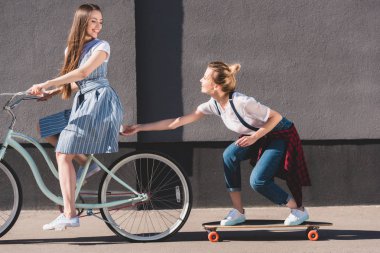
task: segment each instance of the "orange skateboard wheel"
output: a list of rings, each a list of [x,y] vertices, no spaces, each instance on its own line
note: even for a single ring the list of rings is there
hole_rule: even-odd
[[[312,241],[317,241],[319,239],[319,235],[317,230],[312,230],[308,232],[308,239]]]
[[[213,231],[209,233],[208,236],[208,240],[211,242],[218,242],[219,240],[219,234],[215,231]]]

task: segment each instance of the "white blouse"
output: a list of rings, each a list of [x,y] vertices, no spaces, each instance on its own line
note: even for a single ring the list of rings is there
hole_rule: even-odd
[[[253,98],[237,92],[234,92],[232,98],[234,104],[236,109],[239,114],[248,124],[258,128],[262,127],[267,121],[269,117],[270,112],[270,108],[266,106],[261,104]],[[212,115],[212,114],[220,116],[222,120],[228,129],[240,134],[251,134],[256,132],[252,130],[245,127],[239,120],[228,101],[224,110],[223,110],[219,103],[216,103],[215,105],[215,100],[212,97],[209,101],[202,104],[197,107],[197,111],[198,111],[206,115]],[[221,116],[218,112],[219,109]],[[217,104],[218,108],[216,108],[216,104]]]
[[[106,62],[108,62],[110,57],[110,46],[108,42],[103,40],[100,40],[97,44],[90,49],[91,53],[94,53],[96,51],[103,51],[107,53],[107,57],[105,61]],[[68,48],[66,46],[64,53],[66,56]]]

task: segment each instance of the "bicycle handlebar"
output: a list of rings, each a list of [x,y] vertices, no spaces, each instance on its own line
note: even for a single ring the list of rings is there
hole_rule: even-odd
[[[9,93],[1,93],[0,96],[2,95],[5,96],[12,96],[23,95],[27,95],[29,94],[28,91],[21,91],[23,92]]]
[[[25,100],[35,100],[41,98],[38,96],[33,96],[27,91],[21,91],[23,92],[11,93],[1,93],[0,96],[12,96],[6,103],[4,107],[3,106],[3,110],[7,111],[12,117],[12,122],[10,128],[11,129],[13,129],[14,126],[16,121],[16,117],[12,110],[13,109],[21,102]],[[24,96],[14,101],[13,100],[13,99],[18,96]]]
[[[3,108],[4,109],[12,109],[20,103],[21,101],[26,100],[31,100],[38,99],[41,97],[31,95],[29,92],[30,91],[20,91],[22,92],[10,93],[1,93],[0,96],[12,96],[7,102]],[[17,100],[12,103],[11,103],[14,98],[18,96],[24,96]]]

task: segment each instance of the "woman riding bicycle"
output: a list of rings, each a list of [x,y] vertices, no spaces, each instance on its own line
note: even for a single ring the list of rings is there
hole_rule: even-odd
[[[42,83],[33,85],[29,90],[32,95],[41,95],[44,89],[52,87],[63,87],[62,93],[64,98],[69,98],[71,94],[71,83],[76,82],[80,90],[75,96],[68,124],[60,134],[56,149],[56,156],[58,165],[60,185],[64,204],[64,213],[49,224],[44,225],[43,230],[55,229],[59,227],[79,227],[79,220],[75,208],[75,194],[76,180],[75,171],[72,160],[76,154],[86,154],[109,153],[118,152],[118,137],[119,127],[122,121],[123,110],[118,96],[110,86],[106,77],[107,71],[107,65],[110,55],[110,45],[105,41],[97,39],[98,35],[102,28],[103,17],[100,8],[93,4],[83,4],[76,10],[70,33],[68,37],[64,63],[59,77]]]

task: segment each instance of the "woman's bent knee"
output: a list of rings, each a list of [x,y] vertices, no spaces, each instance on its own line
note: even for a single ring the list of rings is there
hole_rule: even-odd
[[[255,191],[259,193],[263,191],[264,190],[266,186],[264,182],[252,181],[250,183],[251,188]]]
[[[241,156],[242,150],[243,152],[242,148],[239,147],[234,144],[232,144],[226,148],[223,153],[223,160],[225,163],[234,162],[240,162],[240,160],[242,160]]]
[[[226,164],[227,163],[232,159],[233,153],[229,151],[226,149],[223,153],[223,160]]]
[[[76,154],[66,154],[58,152],[56,152],[56,157],[57,161],[72,161],[75,155]]]

